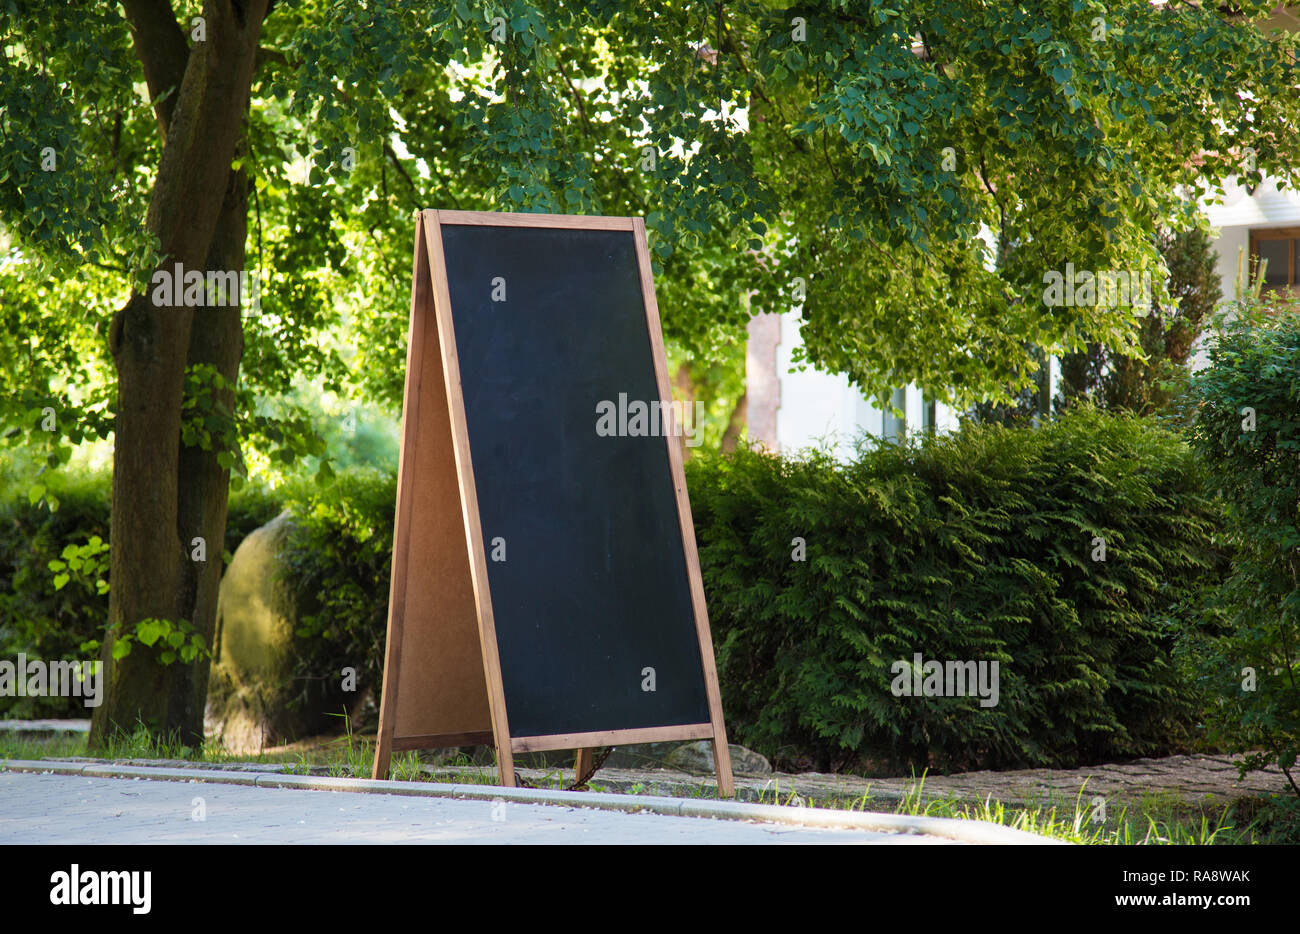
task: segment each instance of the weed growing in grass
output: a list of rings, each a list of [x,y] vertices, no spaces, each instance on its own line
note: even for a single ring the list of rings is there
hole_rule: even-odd
[[[182,743],[177,730],[164,734],[157,734],[149,730],[139,719],[135,727],[130,734],[120,727],[108,738],[101,756],[112,759],[177,759],[188,760],[202,757],[202,750]]]
[[[238,756],[230,752],[226,746],[224,736],[219,734],[212,737],[206,737],[203,744],[201,757],[203,761],[216,763],[218,762],[245,761],[247,756]]]
[[[417,751],[412,750],[393,757],[391,768],[391,775],[394,780],[403,781],[427,781],[429,777],[425,773]]]
[[[346,708],[342,713],[329,715],[342,718],[345,730],[345,735],[327,744],[331,752],[336,751],[335,747],[341,747],[341,756],[327,763],[331,777],[369,777],[373,753],[368,744],[356,740]]]
[[[299,752],[297,762],[287,762],[282,765],[282,772],[286,774],[311,775],[311,764],[305,752]]]
[[[497,783],[496,764],[489,766],[475,765],[465,753],[457,752],[453,757],[437,766],[430,780],[454,784],[474,784],[491,785]]]

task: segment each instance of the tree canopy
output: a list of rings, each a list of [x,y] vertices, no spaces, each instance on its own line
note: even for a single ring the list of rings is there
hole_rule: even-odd
[[[1156,221],[1183,213],[1188,191],[1249,169],[1293,180],[1296,94],[1291,37],[1269,38],[1243,19],[1270,6],[1247,2],[1231,15],[1201,4],[946,2],[767,4],[377,2],[276,4],[266,19],[240,164],[255,186],[249,253],[264,276],[261,316],[246,321],[242,379],[255,394],[281,391],[291,373],[327,373],[332,383],[396,404],[400,393],[411,210],[426,206],[644,215],[653,236],[668,335],[701,356],[738,338],[750,312],[796,306],[793,280],[804,281],[804,349],[810,363],[847,373],[865,389],[911,380],[958,403],[1001,392],[1026,368],[1028,344],[1067,350],[1087,339],[1120,345],[1137,337],[1132,321],[1103,308],[1046,309],[1035,298],[1043,272],[1070,261],[1080,268],[1157,268]],[[131,34],[119,8],[93,3],[8,2],[3,5],[4,82],[0,107],[0,216],[11,245],[4,271],[7,351],[29,365],[6,395],[94,365],[110,313],[133,281],[153,268],[143,221],[162,148]],[[346,323],[354,329],[357,357],[347,362],[316,348],[316,333]],[[990,271],[982,228],[993,243],[1020,243],[1014,263]],[[192,47],[201,5],[178,2],[175,15]],[[44,148],[53,148],[55,170],[42,171]]]

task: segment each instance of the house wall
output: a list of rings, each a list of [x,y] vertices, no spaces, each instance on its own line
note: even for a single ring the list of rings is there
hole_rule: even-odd
[[[1300,193],[1290,190],[1279,190],[1274,179],[1266,178],[1252,195],[1232,180],[1225,185],[1225,196],[1222,204],[1203,204],[1203,210],[1213,229],[1212,246],[1217,255],[1216,270],[1220,276],[1222,295],[1226,301],[1235,295],[1239,264],[1239,250],[1244,253],[1246,273],[1249,277],[1250,231],[1281,227],[1300,227]],[[1193,357],[1193,368],[1198,369],[1208,362],[1203,340]]]
[[[814,369],[793,370],[795,349],[801,345],[800,327],[801,312],[799,308],[788,312],[758,315],[750,322],[747,358],[748,438],[778,452],[792,453],[810,447],[829,448],[840,461],[852,458],[856,443],[864,432],[879,438],[885,433],[884,412],[842,375],[825,373]],[[908,432],[920,430],[923,419],[924,396],[916,386],[906,388],[904,406]],[[936,429],[949,431],[957,425],[956,415],[948,406],[936,405]]]
[[[1207,204],[1202,208],[1218,235],[1213,243],[1219,257],[1218,270],[1221,277],[1224,297],[1232,297],[1237,276],[1238,246],[1249,252],[1249,230],[1300,226],[1300,194],[1290,190],[1279,190],[1274,179],[1266,178],[1252,196],[1236,182],[1229,182],[1225,187],[1226,196],[1222,205]]]

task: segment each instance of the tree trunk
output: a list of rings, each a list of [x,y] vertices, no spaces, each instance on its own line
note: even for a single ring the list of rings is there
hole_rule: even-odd
[[[740,437],[747,427],[747,392],[741,394],[735,405],[729,418],[728,424],[721,439],[720,450],[726,453],[732,453],[737,450]]]
[[[222,569],[230,473],[215,460],[217,451],[182,445],[179,453],[177,530],[184,550],[180,575],[182,608],[208,647],[213,647],[217,600]],[[192,328],[187,365],[211,365],[233,386],[236,381],[243,346],[240,305],[202,309],[205,320]],[[247,229],[248,179],[242,170],[231,174],[221,218],[208,257],[209,269],[243,270]],[[190,666],[176,666],[169,699],[169,729],[178,729],[183,736],[201,742],[210,660],[202,657]],[[234,392],[225,389],[214,393],[217,403],[234,412]],[[202,538],[205,560],[195,561],[194,538]]]
[[[682,403],[684,418],[693,417],[695,389],[691,374],[690,364],[683,362],[679,367],[675,375],[673,382]],[[687,439],[683,431],[678,441],[684,463],[690,459],[692,452],[692,448],[686,444]]]
[[[133,644],[130,654],[115,663],[111,655],[116,634],[132,632],[142,619],[187,620],[211,644],[224,538],[228,474],[217,465],[216,452],[181,447],[180,432],[186,366],[207,362],[233,382],[242,350],[239,307],[197,309],[184,306],[180,289],[174,289],[170,305],[154,305],[151,296],[134,295],[114,319],[109,338],[118,377],[111,532],[109,635],[103,645],[105,696],[93,716],[90,746],[101,749],[119,729],[131,732],[138,723],[192,746],[202,742],[208,659],[162,666],[158,649]],[[146,224],[160,242],[161,270],[242,270],[247,218],[247,178],[230,170],[243,132],[266,0],[210,0],[203,8],[206,36],[182,57],[185,38],[164,0],[123,0],[165,141]],[[197,536],[205,539],[208,560],[201,564],[191,560],[191,541]],[[158,99],[178,83],[178,92],[164,101]]]

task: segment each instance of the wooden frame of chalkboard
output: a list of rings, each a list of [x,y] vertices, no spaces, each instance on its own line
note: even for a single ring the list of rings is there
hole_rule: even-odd
[[[678,436],[667,430],[672,400],[643,218],[424,210],[417,223],[383,691],[373,776],[387,777],[393,751],[472,745],[494,745],[502,785],[515,786],[514,755],[545,750],[576,749],[578,772],[589,767],[596,747],[677,740],[712,740],[720,794],[732,796],[734,787],[711,637]],[[519,652],[545,655],[547,645],[521,621],[521,607],[546,597],[536,585],[520,599],[501,564],[489,567],[488,544],[505,541],[485,534],[479,487],[489,492],[488,509],[499,522],[501,510],[523,501],[496,465],[511,442],[499,443],[501,403],[490,394],[510,393],[510,366],[496,366],[490,378],[476,380],[476,367],[516,350],[515,364],[526,367],[518,348],[538,346],[538,332],[511,337],[509,324],[480,325],[494,306],[472,306],[459,280],[483,256],[536,258],[537,269],[572,268],[584,256],[583,275],[605,283],[583,296],[581,283],[562,283],[565,297],[547,307],[563,309],[570,330],[613,328],[619,316],[598,303],[622,296],[622,329],[600,346],[604,352],[628,354],[629,369],[646,374],[641,384],[665,418],[659,438],[635,439],[641,487],[606,470],[592,484],[619,497],[596,516],[609,528],[624,511],[643,511],[622,527],[666,531],[653,554],[639,556],[653,580],[635,593],[644,602],[648,593],[677,592],[677,612],[651,608],[653,646],[675,642],[678,695],[684,699],[671,710],[629,717],[627,690],[618,697],[578,697],[589,674],[593,695],[603,686],[595,659],[614,658],[613,650],[569,645],[577,653],[558,668],[563,684],[531,685],[516,714],[525,727],[512,736],[507,681],[520,691]],[[616,586],[588,562],[575,561],[559,566],[549,589],[564,591],[563,569],[572,566],[578,592],[594,578],[614,594],[630,586],[625,572]],[[660,493],[655,514],[626,505],[622,494],[640,495],[646,487]],[[607,622],[619,608],[606,600],[603,629],[590,638],[615,642],[628,631]],[[555,624],[556,638],[583,641],[585,630]],[[599,729],[569,729],[584,717],[600,719]],[[467,345],[476,357],[462,380],[462,354]],[[534,524],[535,529],[560,522],[553,511]],[[630,299],[639,292],[640,311],[629,317]],[[571,452],[562,470],[581,469]],[[655,691],[653,666],[649,680],[639,690]],[[491,331],[475,344],[474,329]],[[603,553],[606,576],[614,559]],[[581,369],[584,359],[562,360]]]

